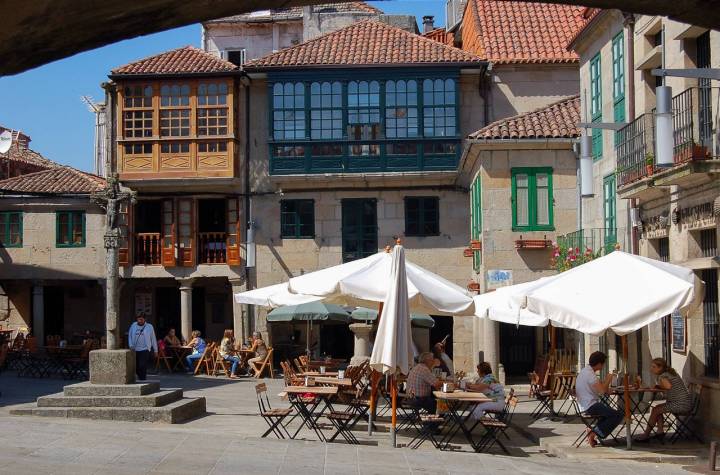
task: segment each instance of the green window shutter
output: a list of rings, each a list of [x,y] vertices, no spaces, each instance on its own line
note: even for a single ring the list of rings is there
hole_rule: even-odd
[[[590,60],[590,93],[591,97],[590,106],[591,122],[602,122],[602,95],[601,72],[601,57],[599,52]],[[602,129],[592,129],[592,153],[595,160],[602,158],[603,151],[602,136]]]
[[[471,240],[481,240],[482,224],[481,191],[481,185],[480,176],[478,175],[473,182],[471,188]],[[482,260],[481,251],[476,250],[473,255],[473,269],[479,272]]]
[[[297,200],[281,200],[281,238],[288,239],[315,238],[314,219],[314,200],[302,199]]]
[[[550,231],[554,229],[553,193],[552,168],[546,167],[538,167],[536,168],[512,168],[511,173],[512,217],[512,226],[514,231]]]
[[[606,251],[610,250],[617,243],[616,190],[616,177],[614,173],[603,178],[603,202],[604,228],[604,243],[606,247]]]
[[[613,79],[613,118],[614,122],[625,122],[626,118],[625,111],[625,80],[624,47],[624,34],[622,31],[613,38],[612,45]],[[616,147],[619,143],[619,135],[616,131],[614,135],[614,143]]]

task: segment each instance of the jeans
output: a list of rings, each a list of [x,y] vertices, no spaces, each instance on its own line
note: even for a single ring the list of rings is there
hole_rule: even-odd
[[[435,414],[436,410],[436,399],[432,396],[426,396],[424,397],[416,397],[412,400],[412,404],[417,408],[425,409],[429,414]]]
[[[598,421],[597,425],[594,430],[597,436],[603,439],[610,436],[618,425],[623,421],[623,414],[619,411],[613,409],[601,402],[597,402],[590,407],[585,412],[590,415],[602,417]]]
[[[136,351],[136,374],[138,380],[147,380],[147,368],[150,357],[150,351],[146,350],[141,351]]]
[[[197,361],[201,359],[202,355],[201,353],[197,353],[186,356],[186,361],[188,370],[190,371],[194,371],[195,365]]]
[[[238,356],[230,355],[225,355],[227,356],[223,356],[224,360],[232,362],[232,366],[230,372],[231,375],[234,375],[238,366],[240,362],[240,358]]]

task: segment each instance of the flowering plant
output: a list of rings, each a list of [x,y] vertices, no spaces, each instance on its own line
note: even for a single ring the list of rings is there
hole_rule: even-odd
[[[590,261],[600,256],[603,250],[595,251],[588,247],[583,251],[578,247],[573,248],[565,245],[561,245],[554,242],[551,260],[551,267],[558,272],[562,272]]]

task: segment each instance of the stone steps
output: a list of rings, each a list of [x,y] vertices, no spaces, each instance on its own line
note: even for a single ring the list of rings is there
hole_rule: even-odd
[[[165,405],[157,407],[142,406],[124,407],[69,407],[65,406],[55,407],[30,406],[10,410],[11,415],[28,415],[46,417],[77,418],[139,422],[144,421],[148,422],[177,423],[206,414],[206,401],[204,397],[197,398],[182,398]]]
[[[159,381],[147,381],[139,383],[116,385],[92,384],[88,381],[65,386],[63,393],[66,396],[88,396],[92,397],[113,396],[125,396],[127,397],[148,395],[160,391],[160,385]]]
[[[37,408],[50,407],[82,407],[86,408],[101,407],[109,408],[124,407],[156,407],[163,406],[176,401],[182,399],[184,393],[179,389],[169,389],[155,392],[150,394],[134,396],[118,395],[105,395],[101,396],[93,395],[77,395],[67,396],[66,392],[40,397],[37,400]]]

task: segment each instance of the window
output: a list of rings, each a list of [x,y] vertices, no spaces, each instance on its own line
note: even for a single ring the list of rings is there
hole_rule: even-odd
[[[393,142],[386,145],[386,151],[387,155],[398,156],[416,156],[418,151],[418,147],[416,143],[412,142]]]
[[[310,111],[311,117],[311,139],[325,139],[342,138],[343,133],[342,128],[342,119],[343,115],[342,106],[342,86],[340,82],[313,82],[310,87],[311,97]]]
[[[22,212],[2,211],[4,212],[0,212],[0,247],[8,248],[11,247],[22,247],[23,221],[23,216]]]
[[[305,152],[304,147],[300,146],[273,146],[273,155],[277,157],[288,158],[304,158]]]
[[[198,143],[198,153],[218,153],[222,152],[223,153],[227,152],[227,143],[220,141],[211,141],[207,142],[202,142]]]
[[[433,137],[447,136],[452,137],[456,135],[456,100],[455,81],[452,79],[440,79],[430,80],[428,79],[423,82],[423,95],[424,135],[427,137]]]
[[[202,136],[217,136],[228,135],[228,113],[227,100],[228,88],[226,83],[202,83],[198,85],[197,102],[197,135]]]
[[[472,183],[470,191],[471,197],[471,240],[480,240],[482,231],[482,218],[481,195],[481,180],[479,174]],[[473,266],[476,272],[480,270],[481,260],[481,255],[480,251],[475,251],[473,257]]]
[[[660,261],[665,262],[669,262],[670,258],[669,242],[669,237],[659,238],[657,242],[657,247],[658,257]]]
[[[177,85],[162,85],[160,89],[161,93],[160,102],[160,135],[164,137],[190,136],[190,86],[186,84]]]
[[[299,199],[297,200],[283,200],[280,202],[281,206],[281,238],[314,238],[315,234],[314,225],[314,200],[308,199]]]
[[[348,135],[351,140],[373,140],[381,138],[380,121],[380,86],[378,81],[351,81],[348,85],[348,127],[349,131]]]
[[[718,248],[717,245],[717,236],[715,227],[708,229],[704,229],[699,232],[699,238],[700,250],[703,257],[716,257]]]
[[[305,89],[303,83],[276,83],[273,87],[273,138],[278,140],[293,139],[305,139]]]
[[[591,97],[590,110],[592,122],[602,122],[602,97],[601,74],[601,57],[599,52],[590,62],[590,93]],[[592,144],[593,158],[596,160],[602,158],[603,151],[602,142],[602,130],[593,128],[592,131]]]
[[[134,86],[126,86],[123,91],[124,95],[123,128],[125,138],[132,138],[151,137],[153,134],[153,106],[152,102],[153,90],[151,86],[136,85]]]
[[[405,197],[405,234],[408,236],[434,236],[439,235],[439,197]]]
[[[615,123],[625,122],[626,118],[625,111],[625,75],[624,52],[624,37],[622,31],[613,38],[612,45],[613,84],[613,119]],[[615,146],[619,145],[620,136],[617,132],[614,135]]]
[[[162,142],[161,145],[161,154],[189,154],[189,142]]]
[[[242,66],[246,61],[246,50],[243,48],[236,50],[226,50],[225,53],[226,59],[230,62],[238,66]]]
[[[124,153],[127,155],[148,155],[152,154],[152,143],[133,143],[131,144],[124,144]]]
[[[512,201],[512,226],[515,231],[553,230],[553,207],[552,168],[512,168],[511,173]]]
[[[717,378],[719,369],[718,353],[720,350],[720,319],[718,315],[719,310],[718,305],[718,269],[706,269],[701,271],[701,278],[705,283],[705,291],[703,303],[704,338],[705,360],[705,375],[710,377]]]
[[[386,81],[386,99],[385,120],[386,136],[389,138],[396,138],[417,137],[418,131],[417,84],[415,80]]]
[[[84,247],[86,242],[85,237],[85,211],[58,211],[56,215],[56,247]]]
[[[606,251],[614,248],[614,246],[617,242],[617,228],[616,205],[616,178],[615,173],[607,176],[603,178],[604,201],[603,209],[604,215],[604,243],[606,247]]]

